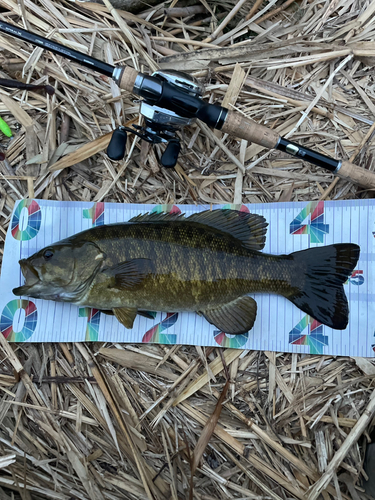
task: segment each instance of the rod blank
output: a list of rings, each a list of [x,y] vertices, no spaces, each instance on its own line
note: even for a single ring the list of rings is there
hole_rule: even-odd
[[[60,44],[40,36],[18,27],[2,21],[0,21],[0,30],[10,35],[32,44],[50,51],[79,63],[81,65],[92,69],[107,76],[112,77],[115,67],[102,61]]]

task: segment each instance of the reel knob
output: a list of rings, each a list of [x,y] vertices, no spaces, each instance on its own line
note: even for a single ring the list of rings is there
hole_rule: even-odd
[[[125,130],[121,127],[116,129],[113,133],[109,144],[106,152],[108,157],[112,160],[118,161],[124,158],[127,138],[127,134]]]
[[[176,139],[173,139],[169,141],[167,146],[160,160],[161,165],[167,168],[172,168],[176,165],[181,148],[180,142]]]

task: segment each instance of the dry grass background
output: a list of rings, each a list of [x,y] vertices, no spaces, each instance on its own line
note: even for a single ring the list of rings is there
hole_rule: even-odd
[[[362,497],[363,457],[373,423],[375,366],[371,360],[334,357],[179,346],[74,344],[10,345],[1,338],[0,373],[0,499],[90,499],[94,500],[189,498],[205,500],[236,498],[241,499],[358,499]],[[61,0],[0,0],[1,18],[114,64],[129,64],[146,73],[159,67],[179,69],[195,75],[206,85],[205,98],[231,107],[295,140],[327,155],[354,160],[363,167],[373,169],[375,98],[374,0],[324,0],[215,2],[200,0],[192,12],[181,2],[162,4],[134,15],[121,10],[117,17],[107,0],[102,4]],[[0,34],[0,77],[53,85],[56,94],[0,88],[0,113],[14,131],[13,140],[1,139],[8,158],[0,164],[0,253],[15,200],[28,196],[46,199],[151,203],[244,203],[373,197],[372,193],[296,159],[210,131],[200,123],[183,130],[183,150],[176,170],[160,169],[156,157],[161,153],[130,137],[124,162],[111,162],[104,153],[114,126],[139,122],[137,97],[120,90],[107,78],[33,46]],[[190,470],[194,469],[194,493],[190,492]]]

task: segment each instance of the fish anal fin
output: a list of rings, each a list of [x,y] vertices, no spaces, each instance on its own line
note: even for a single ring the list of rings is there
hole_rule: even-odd
[[[227,304],[206,310],[198,311],[204,316],[208,322],[212,324],[225,333],[230,334],[243,334],[249,331],[253,326],[256,318],[257,310],[257,305],[255,300],[248,296],[243,296]]]
[[[227,209],[216,209],[218,210],[207,211],[196,213],[188,217],[186,221],[190,221],[206,225],[227,233],[240,240],[245,247],[251,250],[259,251],[263,249],[265,244],[268,224],[263,216],[257,214],[253,214]]]
[[[123,308],[115,308],[114,307],[113,312],[118,321],[125,326],[125,328],[129,329],[133,328],[133,324],[137,314],[137,308],[121,307]]]
[[[135,290],[142,286],[144,281],[149,275],[153,274],[154,269],[152,261],[149,259],[139,258],[119,263],[103,271],[107,275],[115,279],[113,287],[118,289]]]

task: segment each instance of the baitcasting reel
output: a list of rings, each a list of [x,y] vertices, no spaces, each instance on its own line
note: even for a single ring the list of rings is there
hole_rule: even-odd
[[[133,125],[133,128],[125,127],[119,127],[114,131],[110,142],[107,149],[107,154],[110,159],[118,161],[124,158],[127,136],[127,132],[137,135],[142,139],[152,144],[167,143],[166,149],[160,159],[161,165],[167,168],[173,168],[176,164],[181,148],[180,140],[177,136],[177,132],[185,126],[191,124],[195,121],[196,117],[184,117],[173,111],[157,106],[151,102],[154,99],[148,99],[146,95],[144,99],[141,103],[140,112],[145,117],[145,126]],[[194,78],[187,74],[172,70],[164,71],[160,70],[155,72],[152,76],[166,82],[184,92],[189,96],[202,99],[204,87]]]

